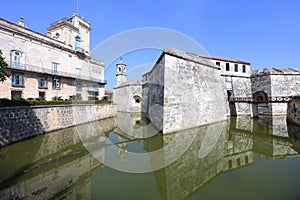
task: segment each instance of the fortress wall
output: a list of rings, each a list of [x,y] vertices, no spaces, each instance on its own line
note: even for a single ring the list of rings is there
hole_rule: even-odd
[[[129,83],[119,86],[115,87],[114,90],[113,101],[115,105],[116,103],[116,108],[118,112],[141,112],[141,106],[142,102],[138,103],[135,102],[134,96],[138,96],[142,98],[142,84],[139,82],[131,82],[133,83]]]
[[[145,75],[146,78],[145,83],[143,86],[143,94],[144,94],[142,102],[143,106],[143,111],[145,111],[147,117],[151,122],[156,129],[160,131],[163,129],[163,112],[164,93],[165,65],[165,58],[161,56],[156,63],[152,70]]]
[[[300,77],[298,74],[292,75],[285,74],[283,75],[272,75],[270,76],[271,80],[271,92],[273,97],[280,96],[287,96],[300,95]],[[287,109],[287,104],[285,103],[274,103],[270,106],[272,106],[272,115],[286,115]]]
[[[296,96],[291,100],[293,101],[289,102],[287,110],[287,118],[288,122],[291,122],[297,125],[300,125],[300,96]]]
[[[178,50],[172,49],[168,49],[163,56],[164,60],[164,72],[163,123],[163,133],[169,133],[219,121],[226,120],[226,104],[225,87],[222,80],[221,81],[220,71],[216,66],[211,64],[210,62],[200,58],[193,54],[188,54]]]
[[[8,107],[0,108],[0,147],[13,143],[24,140],[31,137],[48,132],[65,128],[94,121],[111,117],[115,116],[114,107],[112,104],[97,104],[77,105],[72,105],[44,106]]]

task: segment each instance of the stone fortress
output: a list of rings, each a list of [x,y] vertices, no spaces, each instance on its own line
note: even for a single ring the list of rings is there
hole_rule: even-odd
[[[61,19],[51,24],[45,35],[36,32],[27,28],[23,18],[16,24],[0,18],[0,49],[9,65],[7,70],[10,75],[10,77],[0,85],[0,98],[17,99],[41,99],[50,100],[56,96],[61,96],[63,100],[73,98],[86,100],[91,99],[101,99],[104,95],[104,86],[106,83],[104,79],[104,63],[95,59],[90,56],[90,23],[74,13],[70,18]]]
[[[252,71],[250,63],[242,61],[193,54],[175,49],[165,49],[151,70],[143,76],[141,81],[127,81],[126,65],[122,60],[117,65],[117,83],[114,89],[113,101],[116,106],[116,110],[122,112],[145,113],[147,117],[157,129],[165,133],[173,132],[224,120],[231,115],[249,115],[256,118],[258,114],[275,115],[285,115],[292,116],[300,125],[300,109],[294,104],[287,114],[287,103],[291,101],[290,97],[299,95],[300,77],[300,70],[296,68],[277,69],[279,68],[266,69],[262,72]],[[16,24],[0,18],[0,34],[1,50],[9,66],[7,70],[10,76],[0,87],[0,98],[17,99],[41,99],[50,100],[61,95],[62,99],[81,99],[86,100],[101,99],[104,95],[104,86],[106,82],[104,78],[104,63],[90,57],[90,23],[74,13],[71,18],[65,18],[51,24],[45,36],[27,28],[23,18]]]
[[[292,96],[296,96],[300,95],[300,69],[294,68],[272,68],[264,69],[263,72],[253,71],[250,63],[242,61],[198,55],[181,51],[177,49],[165,49],[152,69],[147,73],[143,75],[142,81],[127,81],[126,76],[126,65],[122,60],[116,65],[117,71],[117,83],[114,89],[113,101],[116,105],[118,112],[138,112],[145,113],[147,117],[156,128],[164,133],[169,133],[216,122],[224,120],[229,116],[249,115],[257,118],[259,114],[270,115],[287,115],[287,106]]]

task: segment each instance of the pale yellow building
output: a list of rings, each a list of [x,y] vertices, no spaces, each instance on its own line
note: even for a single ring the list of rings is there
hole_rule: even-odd
[[[92,99],[101,99],[104,95],[104,85],[107,83],[104,80],[104,63],[95,59],[90,57],[90,23],[74,13],[71,18],[65,18],[51,24],[45,35],[36,32],[27,28],[23,18],[16,24],[0,18],[0,48],[9,66],[8,72],[11,76],[3,83],[0,83],[0,98],[19,99],[19,98],[28,99],[37,99],[37,98],[49,100],[56,96],[60,96],[64,99],[76,98],[85,100]]]

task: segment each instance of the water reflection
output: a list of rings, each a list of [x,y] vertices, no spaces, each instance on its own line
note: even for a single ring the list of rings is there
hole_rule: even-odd
[[[142,194],[145,199],[157,198],[166,199],[187,199],[201,194],[201,190],[209,186],[223,174],[244,169],[258,162],[256,158],[264,157],[269,160],[285,160],[300,157],[300,127],[292,125],[287,126],[285,118],[279,117],[266,117],[253,120],[249,117],[236,117],[217,123],[162,136],[148,122],[144,120],[142,115],[132,115],[120,112],[115,119],[109,119],[59,131],[44,135],[0,149],[0,199],[46,199],[51,198],[66,199],[95,199],[100,197],[106,199],[116,197],[116,192],[121,186],[128,185],[128,180],[121,177],[126,176],[134,180],[138,177],[137,183],[131,183],[133,188],[127,188],[119,198],[140,198],[138,190],[148,194]],[[167,162],[173,159],[179,149],[184,149],[191,140],[189,147],[176,161],[164,168],[145,175],[141,174],[128,174],[111,170],[103,164],[108,160],[113,158],[123,163],[132,162],[129,153],[134,152],[147,154],[149,167],[155,168],[159,158],[150,154],[172,143],[172,148],[160,155],[159,162]],[[147,183],[155,181],[156,187]],[[92,185],[96,185],[98,189],[93,189]]]
[[[92,157],[85,149],[81,142],[78,132],[89,130],[92,127],[102,127],[102,132],[99,132],[98,138],[104,137],[105,132],[114,128],[114,119],[107,119],[100,121],[91,123],[54,132],[40,136],[6,147],[0,149],[0,199],[47,199],[54,196],[65,198],[76,199],[83,195],[85,200],[90,198],[90,177],[96,171],[104,167],[103,163]],[[86,135],[92,136],[87,133]]]

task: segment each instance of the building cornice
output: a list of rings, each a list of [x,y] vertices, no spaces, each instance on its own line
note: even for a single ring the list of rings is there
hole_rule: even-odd
[[[0,18],[0,29],[11,33],[14,35],[19,35],[25,38],[30,40],[34,40],[43,44],[49,45],[49,46],[66,51],[73,54],[76,54],[76,52],[65,44],[64,42],[58,41],[52,38],[27,28],[21,26]]]

